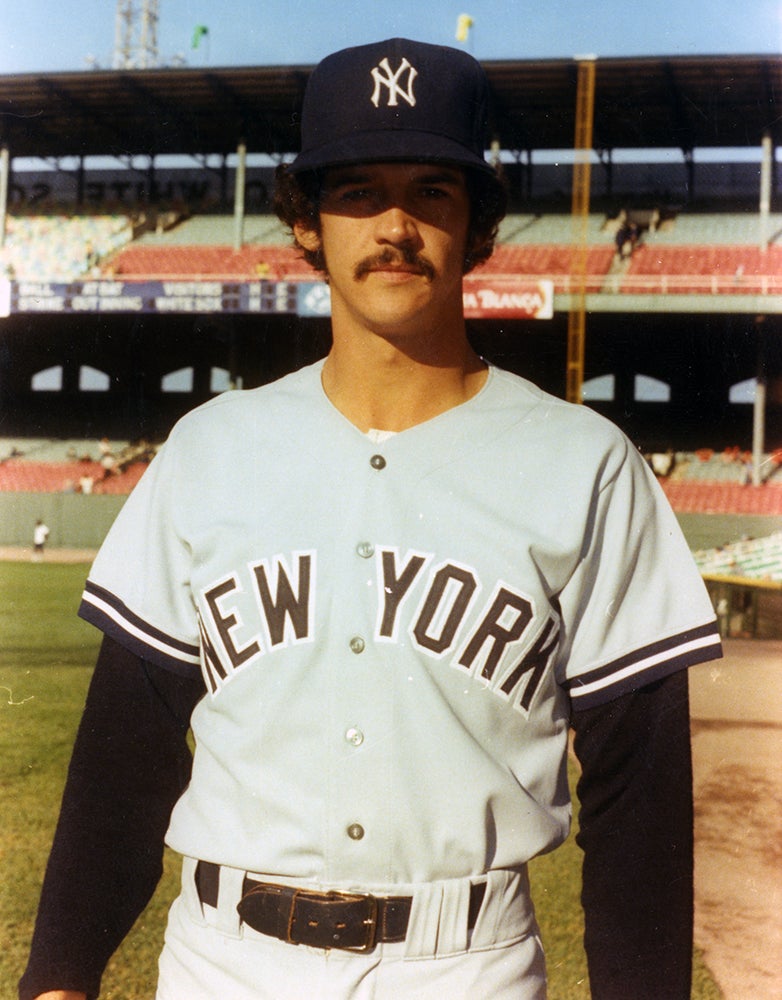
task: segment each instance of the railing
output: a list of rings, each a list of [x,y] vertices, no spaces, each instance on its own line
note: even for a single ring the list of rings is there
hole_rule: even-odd
[[[725,275],[681,274],[642,275],[614,274],[592,274],[585,277],[588,294],[651,295],[726,295],[782,295],[782,274],[745,275],[738,277]],[[555,294],[568,295],[576,288],[576,279],[569,275],[536,273],[532,278],[537,281],[548,280],[553,281]],[[492,274],[492,280],[499,281],[506,277],[511,281],[527,276],[522,273],[507,274]]]
[[[601,291],[635,295],[665,294],[738,295],[754,294],[759,295],[782,295],[782,274],[744,275],[740,276],[724,275],[702,275],[671,274],[651,275],[604,275]]]
[[[745,276],[740,279],[727,276],[705,275],[619,275],[593,274],[585,277],[588,294],[655,295],[675,294],[700,295],[782,295],[782,275],[774,274]],[[165,273],[157,271],[147,273],[117,274],[114,279],[126,283],[160,281],[183,281],[240,282],[261,280],[257,274],[183,272]],[[549,280],[553,282],[555,294],[567,295],[575,285],[570,275],[555,274],[495,273],[489,271],[492,281],[518,282],[520,278],[538,281]],[[319,280],[318,274],[303,264],[300,269],[292,270],[271,268],[265,280],[297,282]]]

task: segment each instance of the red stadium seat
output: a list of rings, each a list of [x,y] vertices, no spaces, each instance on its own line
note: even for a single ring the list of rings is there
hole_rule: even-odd
[[[137,462],[118,474],[112,474],[104,478],[104,471],[99,462],[38,462],[13,459],[0,464],[0,492],[50,493],[79,492],[79,482],[82,477],[91,477],[93,481],[92,493],[122,495],[129,494],[137,483],[146,468],[146,463]]]
[[[739,245],[714,246],[710,245],[680,246],[649,243],[638,247],[631,257],[630,265],[621,287],[624,293],[658,292],[688,294],[780,294],[782,290],[782,246],[774,245],[762,250],[759,246]]]

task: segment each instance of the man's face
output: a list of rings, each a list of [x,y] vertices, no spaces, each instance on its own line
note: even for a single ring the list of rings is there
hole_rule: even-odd
[[[406,163],[382,163],[333,168],[326,175],[320,198],[320,233],[297,229],[296,236],[307,249],[322,249],[330,284],[335,331],[344,320],[388,336],[402,336],[439,326],[462,314],[461,285],[470,213],[470,205],[463,170],[447,166]]]

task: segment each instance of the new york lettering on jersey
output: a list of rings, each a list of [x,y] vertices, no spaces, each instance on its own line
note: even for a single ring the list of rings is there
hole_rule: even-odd
[[[555,609],[548,607],[543,615],[537,614],[533,600],[518,589],[498,580],[486,601],[478,598],[483,589],[477,570],[449,561],[433,565],[432,554],[408,553],[402,558],[395,547],[372,546],[378,580],[375,641],[395,644],[402,632],[423,656],[444,660],[526,712],[543,675],[556,653],[559,622]],[[198,603],[203,675],[209,692],[216,696],[238,671],[253,666],[263,670],[262,659],[291,645],[316,641],[317,555],[314,551],[262,560],[227,575],[203,589]]]

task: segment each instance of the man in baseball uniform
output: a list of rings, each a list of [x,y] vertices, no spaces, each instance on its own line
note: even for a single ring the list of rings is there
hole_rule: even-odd
[[[581,766],[579,841],[584,850],[583,897],[592,995],[599,1000],[686,1000],[691,986],[692,822],[686,667],[720,655],[714,614],[675,519],[640,455],[618,430],[587,408],[569,405],[476,356],[465,333],[462,275],[489,255],[504,205],[502,187],[485,161],[488,85],[477,62],[461,51],[397,39],[338,52],[315,68],[304,101],[301,154],[280,174],[277,206],[305,256],[329,278],[334,342],[326,360],[256,390],[223,394],[182,419],[117,519],[88,577],[80,614],[106,633],[73,757],[21,998],[96,998],[104,966],[158,883],[164,841],[183,856],[182,892],[171,909],[160,965],[157,1000],[460,1000],[538,1000],[545,996],[545,967],[527,879],[527,861],[564,841],[572,818],[565,768],[570,727]]]

